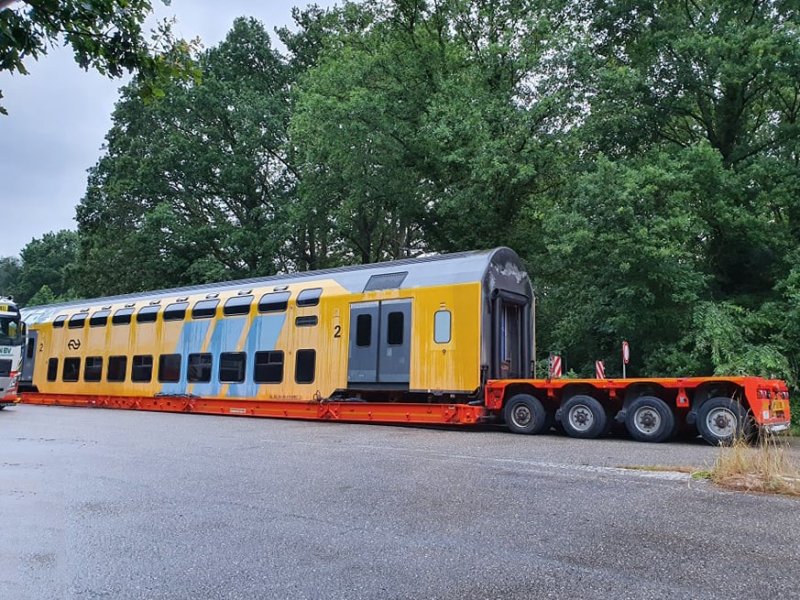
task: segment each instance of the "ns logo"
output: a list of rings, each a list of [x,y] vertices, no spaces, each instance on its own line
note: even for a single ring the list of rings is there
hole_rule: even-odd
[[[72,350],[77,350],[81,347],[81,343],[80,340],[76,339],[70,339],[67,344],[68,348]]]

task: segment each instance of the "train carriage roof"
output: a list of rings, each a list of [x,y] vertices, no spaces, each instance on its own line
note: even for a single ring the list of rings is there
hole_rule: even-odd
[[[352,293],[383,289],[404,289],[473,282],[483,282],[490,287],[494,287],[498,278],[504,278],[521,289],[531,290],[528,277],[517,254],[509,248],[500,247],[494,249],[435,255],[370,264],[358,265],[205,284],[90,299],[86,299],[21,309],[24,319],[30,324],[46,322],[73,309],[96,308],[112,304],[174,299],[179,296],[198,294],[222,293],[268,286],[293,285],[331,279]]]

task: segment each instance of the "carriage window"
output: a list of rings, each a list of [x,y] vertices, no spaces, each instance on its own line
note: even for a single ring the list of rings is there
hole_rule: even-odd
[[[403,345],[403,336],[404,314],[401,312],[391,312],[388,314],[387,333],[387,343],[390,345]]]
[[[310,316],[301,316],[296,318],[295,323],[296,326],[299,327],[316,326],[318,323],[318,317],[314,315]]]
[[[282,312],[287,310],[288,302],[290,296],[290,292],[275,292],[264,294],[260,299],[258,308],[260,312],[264,313],[271,312]]]
[[[255,353],[255,358],[254,381],[257,383],[281,383],[283,379],[284,355],[283,351],[264,351]]]
[[[220,381],[224,383],[239,383],[244,382],[246,369],[246,353],[220,353],[220,371],[219,373]]]
[[[63,328],[65,322],[67,318],[67,315],[60,315],[55,318],[52,324],[53,328]]]
[[[372,322],[372,314],[361,314],[357,316],[356,329],[356,345],[359,347],[367,347],[371,345]]]
[[[110,310],[103,310],[94,313],[91,317],[89,322],[91,327],[99,327],[106,326],[108,322],[108,318],[110,314]]]
[[[77,382],[79,378],[81,358],[65,358],[63,365],[62,380],[65,382]]]
[[[35,349],[35,342],[34,338],[28,338],[26,355],[27,359],[31,359],[34,357]]]
[[[158,376],[159,382],[177,382],[180,380],[181,362],[181,354],[168,354],[159,356],[159,367]]]
[[[107,378],[107,382],[124,382],[126,377],[127,361],[127,356],[111,356],[108,361]]]
[[[130,324],[133,312],[134,312],[133,308],[124,308],[115,312],[112,318],[112,325]]]
[[[203,300],[196,303],[192,311],[192,318],[195,319],[212,318],[216,316],[216,311],[219,301],[217,300]]]
[[[101,381],[102,373],[102,365],[103,361],[102,357],[87,357],[85,362],[84,371],[84,381],[89,382],[97,382]]]
[[[164,311],[163,320],[167,321],[176,320],[182,320],[185,318],[188,307],[188,302],[180,302],[178,303],[174,303],[167,306]]]
[[[79,329],[84,327],[87,317],[86,313],[81,313],[72,316],[69,320],[68,325],[69,329]]]
[[[160,306],[148,306],[141,308],[137,314],[137,323],[144,323],[155,322],[157,319],[157,315],[160,309]]]
[[[434,341],[437,343],[448,343],[451,339],[451,312],[448,310],[440,310],[435,312],[434,319]]]
[[[52,382],[56,381],[57,377],[58,369],[58,365],[59,361],[58,358],[51,358],[48,360],[47,377],[47,381]]]
[[[242,296],[230,298],[225,304],[223,310],[223,314],[226,316],[245,315],[249,314],[251,304],[254,296],[248,295],[246,296]]]
[[[210,382],[211,378],[212,362],[212,357],[210,353],[197,353],[188,355],[188,371],[187,378],[190,383],[205,383]]]
[[[302,290],[298,295],[296,301],[297,307],[304,307],[315,306],[319,304],[319,300],[322,293],[322,288],[313,288],[311,289]]]
[[[131,380],[134,382],[150,382],[152,378],[153,362],[152,356],[148,355],[135,355],[132,360],[132,367]]]
[[[295,377],[296,383],[302,384],[305,383],[313,383],[315,376],[315,360],[316,354],[315,350],[307,349],[302,350],[298,350],[296,356],[296,362]]]

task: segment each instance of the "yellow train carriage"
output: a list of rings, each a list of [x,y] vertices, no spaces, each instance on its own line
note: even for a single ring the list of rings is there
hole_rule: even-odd
[[[29,328],[29,359],[23,376],[22,387],[44,394],[88,396],[167,397],[295,402],[313,402],[326,399],[418,402],[446,396],[449,401],[466,402],[478,396],[485,379],[529,376],[532,289],[517,255],[505,248],[174,289],[31,308],[22,311]]]

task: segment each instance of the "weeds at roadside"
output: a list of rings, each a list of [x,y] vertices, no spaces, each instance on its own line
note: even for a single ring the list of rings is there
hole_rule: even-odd
[[[751,445],[745,438],[739,438],[728,447],[721,447],[713,465],[708,472],[709,479],[719,486],[735,490],[779,494],[800,497],[800,464],[790,456],[786,442],[774,436],[765,433],[756,445]]]

